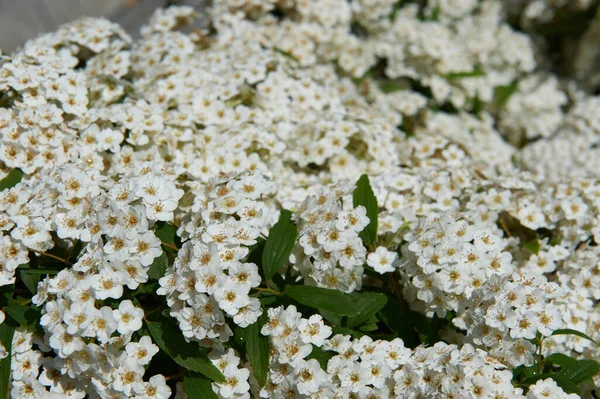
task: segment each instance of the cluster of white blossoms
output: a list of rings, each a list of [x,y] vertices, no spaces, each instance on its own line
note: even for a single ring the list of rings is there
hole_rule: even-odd
[[[299,230],[297,247],[290,260],[294,271],[301,274],[307,284],[349,292],[360,289],[362,284],[363,268],[366,258],[366,249],[358,234],[370,223],[364,206],[352,207],[352,193],[354,186],[343,181],[334,185],[324,186],[314,195],[309,196],[295,213],[295,217]]]
[[[269,320],[262,329],[262,333],[269,336],[273,351],[268,382],[260,391],[260,397],[267,398],[274,397],[281,398],[294,397],[298,394],[316,398],[339,398],[354,397],[374,399],[432,397],[463,398],[499,398],[510,399],[525,398],[521,389],[513,387],[511,370],[484,351],[466,343],[462,347],[441,342],[429,347],[420,346],[412,350],[405,347],[404,342],[398,338],[390,341],[374,340],[368,336],[357,338],[341,334],[334,335],[317,314],[305,320],[293,306],[269,309]],[[577,398],[577,395],[567,395],[552,379],[538,381],[525,396],[529,399],[548,398]],[[318,352],[328,354],[323,366],[311,353]]]
[[[214,339],[213,345],[228,341],[233,333],[225,321],[224,313],[233,319],[235,324],[244,327],[254,323],[261,314],[261,307],[258,298],[248,296],[251,289],[259,286],[261,282],[257,264],[246,261],[252,245],[256,244],[261,234],[268,234],[268,230],[277,220],[278,212],[268,200],[274,193],[274,184],[260,174],[247,174],[235,177],[212,179],[195,198],[191,210],[194,216],[180,226],[181,236],[188,238],[179,251],[173,265],[167,268],[165,275],[159,281],[161,287],[157,292],[161,295],[166,295],[171,317],[176,318],[185,338],[201,341],[208,345]]]
[[[551,335],[556,329],[573,329],[600,341],[600,142],[600,97],[587,94],[573,81],[552,74],[532,35],[514,30],[508,22],[509,2],[498,0],[435,0],[412,2],[385,0],[214,0],[204,27],[189,30],[198,14],[189,6],[157,10],[135,42],[117,25],[106,20],[85,18],[28,42],[16,54],[0,56],[0,178],[17,168],[25,175],[19,183],[0,192],[0,300],[11,299],[0,313],[0,328],[22,321],[11,310],[30,306],[19,294],[31,289],[39,317],[34,326],[19,326],[10,342],[0,342],[0,359],[11,356],[11,395],[15,398],[124,398],[147,399],[186,398],[180,375],[164,376],[154,366],[162,352],[145,324],[151,311],[173,319],[185,339],[210,351],[209,357],[226,379],[211,385],[219,399],[265,397],[328,399],[439,398],[572,398],[549,378],[515,389],[511,370],[532,365],[539,355],[563,353],[582,360],[600,357],[598,345],[577,335]],[[411,311],[451,321],[440,342],[408,349],[401,339],[338,334],[326,314],[303,314],[293,305],[268,307],[283,296],[266,282],[256,252],[285,209],[298,229],[292,253],[278,272],[285,282],[353,293],[390,286]],[[236,331],[254,323],[268,317],[261,331],[269,340],[268,384],[260,386],[250,359],[234,344]],[[353,203],[354,183],[366,173],[378,204],[377,236],[366,246],[363,237],[371,222],[367,207]],[[561,1],[539,0],[526,8],[534,20],[534,7],[560,7]],[[140,296],[153,296],[162,303],[149,310]],[[165,242],[165,227],[177,233],[177,242]],[[534,339],[544,340],[539,354]]]

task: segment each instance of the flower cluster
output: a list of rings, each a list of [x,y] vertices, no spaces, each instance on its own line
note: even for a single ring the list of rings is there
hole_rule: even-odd
[[[572,398],[571,391],[591,398],[589,380],[566,385],[567,367],[599,358],[600,322],[600,157],[600,100],[573,78],[557,75],[535,29],[561,11],[590,11],[592,2],[535,1],[524,7],[500,0],[319,0],[215,0],[205,14],[207,24],[195,30],[196,10],[189,6],[158,9],[134,41],[118,25],[102,19],[81,19],[26,43],[22,49],[0,60],[0,366],[10,368],[10,393],[15,398],[193,398],[201,388],[223,399],[258,397],[329,399],[426,398]],[[284,218],[295,234],[279,237],[275,227]],[[569,363],[551,364],[553,352],[572,357]],[[156,331],[164,319],[169,340]]]
[[[224,313],[233,319],[235,324],[244,327],[254,323],[262,312],[259,300],[249,295],[251,289],[259,286],[261,282],[257,264],[247,261],[250,246],[255,245],[261,234],[268,233],[268,228],[274,224],[277,212],[268,201],[274,192],[274,184],[261,174],[256,173],[212,179],[197,196],[191,208],[195,217],[181,224],[181,236],[189,238],[179,250],[173,265],[167,268],[164,276],[159,281],[160,285],[157,294],[166,295],[171,317],[176,318],[185,338],[201,341],[208,345],[214,339],[214,345],[228,341],[233,333],[225,321]]]

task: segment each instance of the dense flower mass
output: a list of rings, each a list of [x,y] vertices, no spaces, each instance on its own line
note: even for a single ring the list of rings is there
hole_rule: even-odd
[[[520,8],[511,0],[397,0],[215,0],[202,17],[191,7],[158,9],[134,41],[120,26],[103,19],[81,19],[30,41],[14,54],[0,56],[0,367],[0,397],[25,398],[251,398],[371,399],[402,398],[524,399],[598,397],[600,310],[600,100],[572,79],[553,73],[552,62],[534,29],[565,12],[584,13],[596,7],[593,1],[534,1]]]

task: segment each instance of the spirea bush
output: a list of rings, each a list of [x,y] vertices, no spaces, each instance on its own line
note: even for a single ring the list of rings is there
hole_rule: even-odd
[[[584,91],[570,78],[554,74],[535,36],[508,23],[507,1],[487,0],[398,2],[391,0],[216,0],[202,16],[186,6],[158,10],[133,41],[118,25],[102,19],[82,19],[26,43],[22,49],[0,59],[0,398],[205,399],[279,398],[344,399],[489,399],[598,398],[600,323],[600,99]],[[522,16],[533,24],[554,9],[552,3],[539,1]]]

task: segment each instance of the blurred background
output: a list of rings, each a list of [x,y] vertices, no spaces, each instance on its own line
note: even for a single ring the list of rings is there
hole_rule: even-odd
[[[35,37],[41,33],[53,31],[59,25],[73,20],[82,16],[105,17],[119,24],[135,37],[140,26],[147,21],[156,8],[172,4],[187,4],[199,7],[202,0],[63,0],[0,0],[0,50],[4,53],[9,53],[21,46],[29,39]]]
[[[516,30],[527,32],[534,41],[539,51],[540,58],[545,59],[549,70],[561,76],[574,77],[586,91],[600,95],[600,0],[496,0],[504,6],[509,22]],[[68,22],[83,16],[104,17],[120,24],[135,39],[141,26],[147,21],[156,8],[179,4],[192,5],[200,11],[212,0],[0,0],[0,51],[5,54],[10,53],[24,44],[27,40],[45,32],[54,31],[58,25]],[[412,2],[420,5],[450,0],[398,0],[398,2]]]

